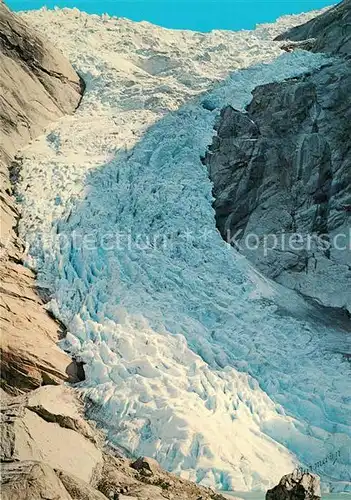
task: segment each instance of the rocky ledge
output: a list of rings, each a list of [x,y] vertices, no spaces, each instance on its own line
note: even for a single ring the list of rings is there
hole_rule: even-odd
[[[217,226],[224,238],[233,241],[255,266],[267,276],[315,300],[322,305],[351,311],[351,265],[349,248],[350,236],[351,200],[350,196],[351,134],[351,108],[349,104],[351,85],[350,39],[351,33],[351,1],[346,1],[306,24],[286,33],[283,38],[301,39],[314,37],[313,48],[338,53],[338,57],[326,59],[324,67],[309,74],[282,82],[257,87],[245,114],[230,107],[222,110],[216,129],[217,133],[205,159],[213,186]]]

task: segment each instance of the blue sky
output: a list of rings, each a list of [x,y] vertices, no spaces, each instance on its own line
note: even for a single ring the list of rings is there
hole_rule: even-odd
[[[280,16],[286,14],[300,13],[330,5],[334,0],[207,0],[116,0],[7,0],[8,5],[15,10],[35,9],[45,5],[49,7],[60,6],[75,7],[90,13],[102,13],[106,12],[112,15],[127,17],[137,21],[146,20],[168,28],[189,29],[203,31],[209,31],[213,29],[227,29],[231,30],[250,29],[258,23],[273,21]]]

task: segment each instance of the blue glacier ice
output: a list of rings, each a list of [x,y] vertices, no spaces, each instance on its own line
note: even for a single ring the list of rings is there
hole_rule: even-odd
[[[319,472],[327,489],[350,490],[350,384],[346,381],[349,368],[345,359],[328,347],[335,332],[329,326],[311,320],[311,308],[299,296],[264,278],[220,236],[215,227],[210,180],[200,158],[212,140],[214,125],[221,107],[229,104],[243,110],[251,98],[251,91],[259,84],[286,79],[318,67],[325,62],[324,56],[302,52],[280,55],[280,48],[266,37],[268,27],[257,32],[196,34],[166,30],[151,25],[88,15],[66,9],[40,12],[35,19],[50,21],[50,36],[61,44],[87,82],[87,91],[76,116],[64,118],[23,152],[21,233],[28,243],[28,264],[37,267],[39,283],[53,293],[49,308],[69,329],[63,346],[84,361],[87,379],[82,385],[83,395],[93,403],[92,414],[106,430],[108,442],[130,454],[153,456],[167,469],[204,484],[227,490],[265,490],[296,466],[315,463],[334,451],[342,450],[337,464],[328,461]],[[75,30],[76,23],[86,23],[90,31]],[[238,68],[226,78],[232,68]]]

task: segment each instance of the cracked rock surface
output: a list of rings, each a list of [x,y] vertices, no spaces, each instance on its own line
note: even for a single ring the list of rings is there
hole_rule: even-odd
[[[64,500],[72,500],[72,498],[62,484],[51,467],[44,463],[33,461],[17,462],[7,463],[2,465],[2,500],[36,500],[41,499]]]

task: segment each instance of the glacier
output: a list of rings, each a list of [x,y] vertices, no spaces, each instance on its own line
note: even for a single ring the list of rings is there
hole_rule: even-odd
[[[65,52],[88,85],[77,114],[63,118],[24,150],[18,198],[22,212],[19,230],[27,245],[27,265],[38,270],[38,286],[52,294],[47,308],[67,326],[68,334],[61,346],[85,362],[86,380],[80,385],[95,419],[104,427],[111,445],[131,455],[154,456],[164,468],[197,482],[224,490],[265,490],[297,466],[311,465],[340,449],[339,463],[326,462],[319,470],[325,490],[350,491],[351,399],[347,361],[329,346],[336,330],[313,319],[313,309],[294,293],[262,277],[249,262],[223,241],[215,227],[211,185],[201,159],[214,134],[213,127],[221,108],[229,104],[242,111],[251,100],[251,91],[260,84],[286,79],[324,65],[326,56],[299,51],[284,55],[272,37],[289,26],[305,21],[311,14],[281,18],[276,24],[259,26],[255,31],[198,33],[168,30],[146,23],[82,13],[76,9],[43,10],[21,13]]]

